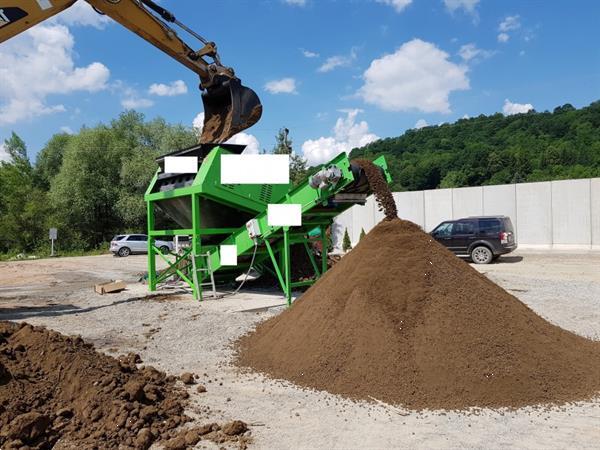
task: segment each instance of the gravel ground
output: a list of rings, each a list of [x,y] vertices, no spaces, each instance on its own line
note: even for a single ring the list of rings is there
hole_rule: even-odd
[[[256,448],[516,448],[597,448],[600,441],[600,400],[550,409],[529,408],[512,411],[477,410],[470,413],[440,412],[415,413],[383,404],[354,403],[326,393],[302,390],[283,382],[268,380],[257,374],[240,373],[229,365],[231,340],[250,330],[256,323],[282,311],[282,297],[277,293],[243,293],[219,300],[193,301],[190,295],[175,292],[148,297],[145,286],[137,283],[138,273],[145,269],[146,256],[134,256],[122,259],[105,255],[100,256],[4,263],[0,263],[0,318],[44,325],[67,334],[78,334],[111,355],[135,350],[145,362],[176,375],[188,370],[199,374],[208,391],[201,395],[192,390],[192,401],[210,405],[218,419],[240,419],[252,424]],[[544,253],[522,252],[491,265],[476,267],[511,292],[548,320],[581,335],[600,341],[600,253]],[[94,294],[93,283],[119,278],[128,282],[130,288],[122,293],[102,296]]]

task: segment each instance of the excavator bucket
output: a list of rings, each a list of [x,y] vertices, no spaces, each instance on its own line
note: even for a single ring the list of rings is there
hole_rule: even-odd
[[[258,121],[262,114],[262,106],[260,100],[255,92],[249,88],[242,85],[238,78],[224,78],[223,81],[207,89],[202,95],[205,114],[203,130],[200,139],[200,143],[222,143],[241,131],[250,127]]]

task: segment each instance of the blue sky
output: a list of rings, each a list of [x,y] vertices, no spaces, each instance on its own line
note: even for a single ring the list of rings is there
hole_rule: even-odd
[[[259,94],[265,108],[262,120],[237,139],[250,144],[251,150],[272,148],[278,128],[289,127],[296,152],[304,152],[312,163],[321,162],[379,137],[397,136],[411,128],[497,112],[509,114],[527,111],[531,106],[540,112],[568,102],[580,108],[600,98],[600,2],[593,1],[392,0],[221,0],[213,3],[194,0],[164,0],[160,3],[195,31],[218,44],[223,63],[234,67],[240,79]],[[130,106],[152,118],[160,115],[170,122],[191,126],[202,108],[196,75],[127,30],[94,14],[82,0],[70,11],[0,45],[0,102],[0,142],[13,130],[25,139],[33,157],[54,133],[108,121]],[[180,33],[193,46],[197,46],[191,37]]]

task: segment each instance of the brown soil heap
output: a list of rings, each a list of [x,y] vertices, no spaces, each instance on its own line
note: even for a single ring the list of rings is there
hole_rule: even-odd
[[[51,449],[59,440],[63,448],[127,448],[146,449],[155,441],[163,441],[169,449],[182,449],[193,445],[201,439],[211,439],[220,442],[234,440],[245,446],[245,437],[229,434],[232,429],[246,431],[245,424],[237,421],[222,427],[216,424],[179,431],[178,427],[190,420],[184,413],[185,399],[190,395],[175,386],[175,379],[151,367],[136,368],[140,357],[132,354],[116,359],[97,352],[79,337],[68,337],[41,327],[0,321],[0,449],[23,448]]]
[[[470,407],[517,407],[540,404],[557,404],[591,398],[600,392],[600,343],[588,340],[549,323],[521,302],[455,256],[412,223],[398,219],[382,221],[348,254],[303,295],[290,309],[258,326],[255,332],[245,336],[238,342],[239,364],[294,383],[358,399],[374,399],[415,409],[462,409]]]

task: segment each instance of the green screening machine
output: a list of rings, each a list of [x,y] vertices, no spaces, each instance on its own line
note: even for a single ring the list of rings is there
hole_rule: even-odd
[[[263,272],[271,272],[277,279],[289,304],[293,288],[313,284],[327,269],[328,229],[337,215],[355,204],[364,204],[371,190],[364,171],[357,165],[352,163],[346,153],[341,153],[295,187],[288,184],[221,184],[221,155],[241,154],[245,146],[225,144],[202,144],[157,158],[159,168],[146,192],[148,223],[148,281],[150,290],[154,292],[159,284],[176,274],[189,285],[196,299],[202,299],[202,287],[215,280],[230,281],[253,268]],[[301,226],[269,226],[268,204],[300,204]],[[300,244],[305,248],[315,275],[311,279],[292,280],[292,267],[294,262],[291,258],[290,246]],[[164,173],[165,158],[171,156],[196,156],[198,161],[198,172],[183,174]],[[191,237],[191,245],[178,254],[166,254],[154,245],[155,238],[181,235]],[[155,208],[159,209],[178,226],[168,229],[155,229]],[[230,252],[233,248],[237,256],[236,265],[226,265],[220,257],[226,245]],[[387,181],[391,180],[384,157],[380,157],[373,163],[380,167]],[[321,254],[318,259],[310,247],[315,235],[320,242]],[[156,272],[156,256],[168,263],[168,268],[160,273]]]

